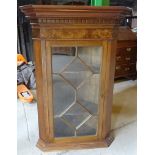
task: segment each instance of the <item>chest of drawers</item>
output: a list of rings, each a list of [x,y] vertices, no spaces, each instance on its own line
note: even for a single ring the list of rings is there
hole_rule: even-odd
[[[115,73],[115,79],[121,77],[126,77],[128,78],[133,77],[135,78],[137,73],[136,69],[137,57],[137,42],[136,35],[127,28],[119,28],[121,29],[120,31],[119,38],[117,44],[116,58]]]

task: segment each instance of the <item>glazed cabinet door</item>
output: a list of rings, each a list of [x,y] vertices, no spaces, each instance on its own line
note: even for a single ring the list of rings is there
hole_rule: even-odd
[[[49,97],[50,116],[51,130],[51,138],[56,141],[63,140],[67,138],[67,141],[79,140],[90,139],[97,139],[98,135],[99,123],[99,112],[100,102],[101,86],[100,88],[101,74],[101,68],[103,60],[102,59],[104,55],[104,48],[101,42],[97,45],[85,42],[80,42],[76,44],[70,41],[66,43],[60,41],[56,43],[47,42],[47,65],[48,83],[49,87],[48,91]]]

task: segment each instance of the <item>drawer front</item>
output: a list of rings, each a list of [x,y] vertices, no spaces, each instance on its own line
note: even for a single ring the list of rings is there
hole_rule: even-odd
[[[124,53],[126,55],[137,55],[137,47],[126,47]]]
[[[125,64],[136,63],[137,59],[137,56],[135,55],[117,55],[116,58],[116,64]]]
[[[116,64],[115,71],[115,77],[119,76],[123,76],[121,77],[126,76],[127,76],[131,74],[135,74],[136,72],[136,64],[132,64],[126,65],[128,64],[121,64],[123,65],[119,64],[121,65],[117,64],[119,65]]]
[[[124,56],[122,55],[117,55],[116,58],[116,64],[117,64],[124,61]]]
[[[121,55],[137,55],[137,48],[135,45],[134,47],[130,47],[118,48],[117,51],[116,56]]]
[[[115,70],[115,76],[121,75],[123,72],[123,66],[121,65],[116,65]]]
[[[125,64],[136,63],[137,59],[137,51],[136,46],[132,47],[128,47],[118,48],[116,54],[116,64]]]
[[[122,46],[118,48],[117,47],[116,58],[116,62],[115,73],[115,77],[123,77],[131,75],[136,74],[136,69],[137,53],[137,46],[135,45],[136,46],[124,45],[126,46]]]
[[[122,65],[123,73],[126,74],[131,73],[135,73],[136,71],[136,64],[133,64],[129,65]]]
[[[137,59],[136,55],[126,55],[124,56],[125,64],[136,63]]]

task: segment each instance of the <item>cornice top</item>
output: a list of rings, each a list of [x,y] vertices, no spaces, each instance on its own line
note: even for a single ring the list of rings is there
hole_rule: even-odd
[[[126,7],[120,6],[105,6],[101,7],[89,6],[83,6],[57,5],[23,5],[25,6],[20,6],[21,11],[23,12],[28,19],[37,19],[44,18],[48,19],[59,18],[69,18],[67,17],[74,18],[102,18],[106,17],[113,18],[121,16],[130,15],[132,11],[132,10]]]

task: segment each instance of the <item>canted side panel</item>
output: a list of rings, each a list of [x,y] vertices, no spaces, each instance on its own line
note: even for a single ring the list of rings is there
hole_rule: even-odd
[[[102,57],[101,71],[100,88],[100,99],[99,114],[100,112],[99,119],[99,123],[98,138],[101,140],[105,139],[109,136],[111,128],[111,115],[112,107],[113,89],[114,77],[115,59],[115,55],[116,41],[114,40],[110,41],[103,41],[103,44],[104,54]]]
[[[48,87],[47,78],[48,80],[47,73],[47,60],[46,62],[47,55],[46,51],[45,40],[33,40],[34,50],[35,56],[35,60],[36,72],[35,70],[36,77],[37,93],[37,97],[38,115],[39,131],[39,135],[40,139],[44,140],[45,142],[49,142],[50,140],[50,133],[51,135],[50,126],[49,108],[48,105],[49,101],[48,92]]]
[[[102,128],[103,128],[101,136],[103,138],[107,137],[109,135],[111,128],[111,117],[112,109],[113,91],[114,81],[115,63],[116,51],[117,41],[115,40],[111,40],[113,41],[107,41],[106,50],[106,56],[104,69],[106,70],[105,77],[104,81],[105,80],[106,82],[104,84],[104,91],[105,95],[103,101],[103,106],[104,104],[103,111],[103,115],[104,121],[103,119],[103,124]]]
[[[47,138],[45,134],[46,132],[45,133],[44,114],[44,110],[43,101],[43,97],[42,95],[43,91],[42,86],[43,88],[42,71],[42,65],[41,61],[42,63],[41,47],[41,41],[39,40],[33,40],[33,46],[35,58],[35,64],[36,68],[35,71],[36,79],[37,95],[37,101],[38,115],[39,131],[39,135],[40,139],[41,139],[45,141],[46,141],[46,137]]]
[[[107,72],[106,69],[106,65],[107,53],[108,55],[107,50],[107,41],[103,41],[102,44],[104,52],[103,56],[102,54],[101,70],[100,86],[100,90],[99,103],[100,101],[99,108],[99,118],[98,127],[99,125],[98,132],[98,139],[101,140],[103,139],[103,131],[105,127],[104,126],[105,124],[104,111],[105,113],[104,109],[106,108],[105,105],[105,99],[106,93],[105,88],[106,76]]]

